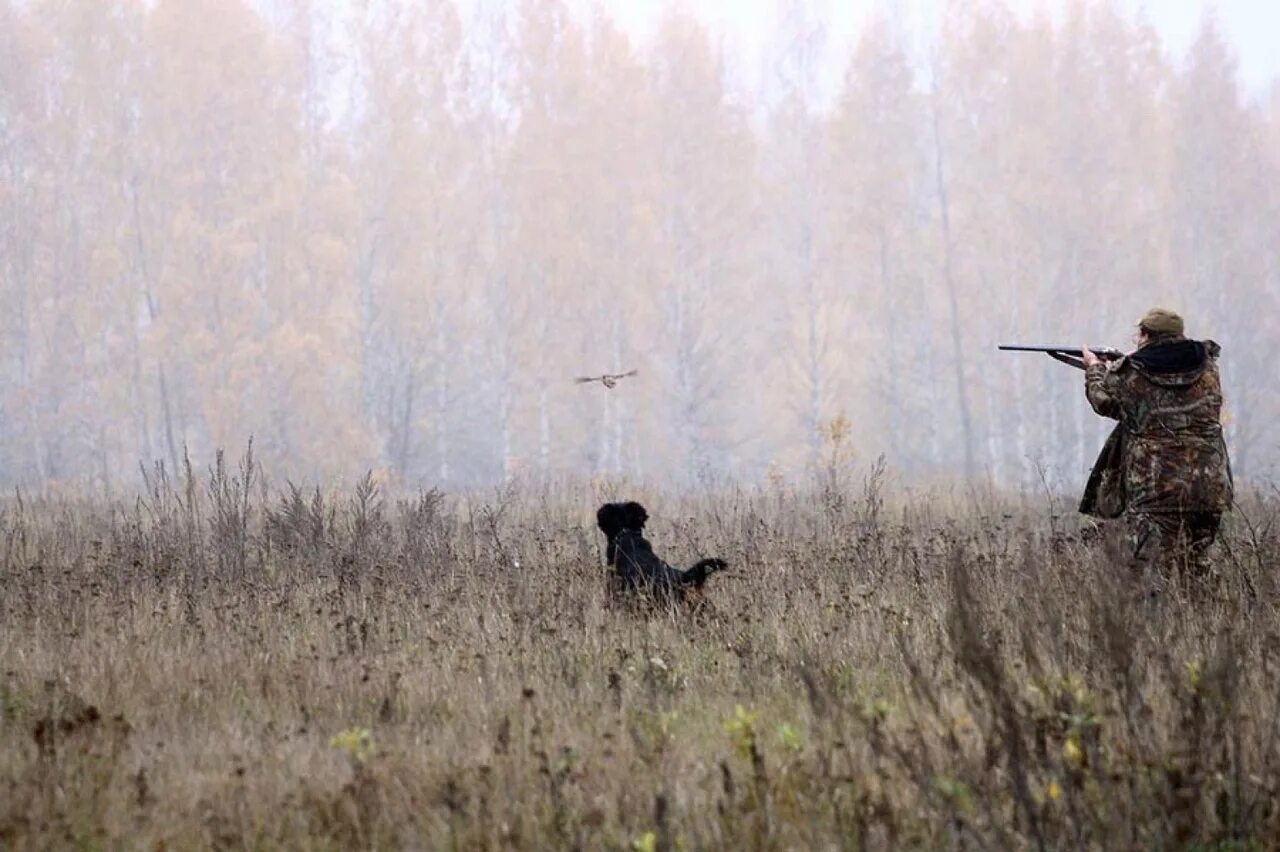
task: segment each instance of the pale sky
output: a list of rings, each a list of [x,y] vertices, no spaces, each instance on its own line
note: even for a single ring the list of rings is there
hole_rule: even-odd
[[[1155,25],[1172,56],[1181,60],[1205,14],[1216,14],[1224,34],[1237,53],[1241,81],[1250,96],[1260,96],[1280,74],[1280,0],[1116,0],[1129,16],[1143,14]],[[598,3],[628,31],[644,41],[666,9],[673,7],[694,12],[722,37],[722,44],[744,86],[756,86],[761,58],[776,26],[779,0],[572,0],[569,4],[583,11]],[[811,0],[803,5],[828,22],[829,46],[835,54],[846,54],[845,48],[855,37],[862,22],[873,9],[883,8],[900,17],[922,47],[926,45],[945,0]],[[1063,0],[1008,0],[1010,6],[1024,14],[1042,8],[1059,11]],[[828,75],[832,82],[838,81],[840,70],[832,68]]]

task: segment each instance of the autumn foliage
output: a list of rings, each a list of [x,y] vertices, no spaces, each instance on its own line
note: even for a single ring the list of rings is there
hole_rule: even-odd
[[[922,477],[982,476],[1005,486],[1079,480],[1100,439],[1073,377],[1045,359],[993,354],[1002,339],[1125,345],[1133,318],[1155,302],[1181,308],[1195,333],[1222,341],[1237,473],[1266,472],[1278,457],[1267,426],[1280,412],[1268,364],[1277,339],[1279,126],[1275,98],[1240,91],[1231,54],[1209,18],[1185,57],[1169,57],[1153,30],[1106,3],[1072,0],[1060,19],[1018,16],[998,3],[952,4],[927,55],[886,20],[869,20],[834,91],[816,70],[838,49],[800,3],[779,3],[760,88],[730,70],[714,36],[693,18],[672,13],[641,43],[597,13],[581,16],[550,0],[514,4],[366,3],[343,15],[338,4],[269,0],[2,0],[0,25],[0,484],[134,486],[138,461],[179,468],[185,447],[198,457],[253,440],[266,465],[283,476],[348,478],[370,468],[400,482],[451,487],[577,472],[702,481],[726,475],[746,480],[818,467],[823,429],[842,414],[852,421],[860,460],[886,453],[895,470]],[[614,392],[572,385],[572,376],[637,368],[640,377]]]

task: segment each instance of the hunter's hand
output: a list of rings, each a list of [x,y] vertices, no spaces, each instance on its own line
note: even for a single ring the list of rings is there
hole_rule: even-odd
[[[1096,355],[1086,346],[1082,346],[1082,360],[1086,368],[1091,367],[1097,364],[1101,363],[1101,359]]]

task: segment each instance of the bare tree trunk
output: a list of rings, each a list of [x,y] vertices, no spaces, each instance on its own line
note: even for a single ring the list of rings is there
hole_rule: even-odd
[[[986,454],[990,477],[992,481],[998,484],[1002,484],[1005,473],[1005,455],[1002,451],[1001,432],[994,428],[989,427],[986,431]],[[989,381],[983,381],[981,385],[982,397],[987,424],[997,424],[1001,423],[999,403],[994,399],[994,395]]]
[[[1013,389],[1013,441],[1016,469],[1018,473],[1018,486],[1026,486],[1031,484],[1026,435],[1027,406],[1026,393],[1026,384],[1024,380],[1024,363],[1026,359],[1015,359],[1010,366]],[[1015,297],[1013,301],[1013,314],[1010,325],[1017,330],[1021,324],[1021,301]]]
[[[415,368],[410,363],[405,381],[404,399],[400,418],[398,450],[396,462],[396,470],[402,476],[407,475],[412,446],[412,428],[413,410],[417,377]]]
[[[675,383],[677,394],[677,417],[679,441],[686,460],[686,471],[696,471],[700,462],[697,444],[693,382],[691,361],[692,357],[691,346],[687,338],[692,332],[687,328],[686,295],[683,285],[677,285],[675,296],[673,334],[676,346]]]
[[[538,369],[537,402],[538,428],[539,432],[538,464],[540,473],[544,478],[549,474],[552,436],[547,383],[548,366],[545,346],[539,346],[537,350],[539,355],[540,368]],[[539,340],[544,342],[551,340],[551,333],[545,294],[536,307],[539,312]],[[545,288],[545,276],[539,275],[539,288]]]
[[[508,482],[514,471],[514,461],[512,453],[512,414],[514,405],[512,388],[514,375],[513,359],[511,351],[513,331],[509,313],[510,307],[508,303],[509,288],[504,276],[498,288],[498,361],[496,369],[497,413],[499,433],[499,448],[502,479]]]
[[[624,424],[623,419],[625,411],[622,395],[606,394],[604,400],[601,457],[600,467],[618,477],[623,471]],[[610,303],[607,307],[610,322],[609,337],[612,348],[611,355],[611,368],[614,373],[622,373],[631,367],[624,365],[626,343],[625,338],[627,326],[623,319],[622,305]],[[625,264],[622,249],[622,226],[615,216],[612,245],[614,270],[621,270]]]
[[[614,413],[613,394],[605,393],[600,395],[600,425],[593,473],[601,473],[612,470],[613,433],[614,429]]]
[[[549,411],[548,390],[545,377],[539,380],[538,393],[539,442],[539,470],[544,479],[549,475],[550,469],[551,443],[551,424]]]
[[[26,406],[27,427],[34,457],[37,478],[42,487],[49,477],[48,460],[43,431],[37,415],[37,405],[31,404]],[[20,386],[30,388],[34,382],[31,369],[29,315],[27,311],[24,298],[20,328],[19,360]]]
[[[899,426],[901,407],[898,395],[903,391],[899,384],[899,361],[898,357],[899,335],[895,293],[892,282],[889,238],[882,223],[879,232],[879,269],[881,288],[884,299],[888,340],[886,350],[888,385],[885,410],[887,416],[890,456],[896,459],[901,457]]]
[[[817,470],[820,463],[823,443],[822,426],[822,403],[824,384],[822,359],[823,349],[818,320],[823,307],[818,291],[813,266],[810,228],[807,223],[802,226],[801,241],[801,266],[802,286],[805,294],[807,319],[806,362],[808,399],[805,420],[806,437],[809,448],[809,463],[812,470]]]
[[[146,389],[144,384],[141,351],[141,342],[135,319],[129,319],[128,324],[130,329],[131,357],[131,382],[133,390],[133,401],[136,424],[135,442],[139,452],[139,459],[149,461],[153,459],[153,454]]]
[[[441,300],[437,300],[437,308],[435,322],[435,351],[436,356],[435,375],[435,443],[438,466],[438,476],[441,487],[448,483],[451,474],[448,414],[448,404],[450,380],[446,327]]]
[[[502,479],[505,482],[510,480],[514,471],[514,460],[512,456],[512,432],[511,425],[512,397],[509,384],[510,380],[509,370],[503,368],[499,395],[500,451]]]
[[[359,375],[361,414],[366,423],[371,421],[375,404],[372,377],[375,371],[374,358],[374,348],[376,343],[375,322],[376,300],[374,280],[375,269],[378,261],[378,243],[377,224],[367,226],[366,244],[360,252],[356,266],[356,284],[358,289],[359,335],[360,350],[359,355]]]
[[[143,294],[150,324],[154,325],[158,318],[158,306],[154,295],[145,242],[140,210],[140,203],[136,176],[129,181],[134,220],[136,249],[143,288]],[[172,471],[176,475],[180,468],[180,458],[174,433],[172,409],[166,372],[162,358],[158,357],[156,365],[166,446]]]
[[[161,399],[161,405],[164,422],[164,429],[166,444],[172,471],[176,474],[180,469],[179,464],[180,458],[177,449],[173,426],[173,418],[169,392],[165,369],[163,363],[158,363],[157,368],[159,392]]]
[[[940,125],[937,88],[933,94],[933,122],[935,149],[936,185],[940,208],[940,219],[943,247],[943,269],[948,301],[953,362],[964,452],[964,470],[966,479],[973,480],[976,475],[976,465],[973,441],[972,419],[964,373],[964,357],[963,338],[952,256],[952,239]]]
[[[6,308],[15,319],[18,383],[21,388],[30,388],[33,384],[33,374],[31,348],[32,335],[29,284],[30,268],[27,262],[29,247],[20,245],[21,240],[15,240],[14,248],[21,249],[25,275],[20,273],[15,258],[16,252],[7,256],[6,260],[10,265],[14,282],[13,297]],[[33,402],[19,409],[25,409],[27,438],[30,442],[38,481],[42,483],[47,480],[48,472],[42,432],[37,414],[37,405]]]
[[[624,470],[624,448],[628,443],[625,439],[627,432],[626,420],[627,408],[624,399],[617,399],[612,402],[613,414],[611,457],[612,462],[611,471],[615,476],[620,476]],[[635,432],[633,428],[631,445],[637,444]],[[639,473],[637,468],[633,473]]]

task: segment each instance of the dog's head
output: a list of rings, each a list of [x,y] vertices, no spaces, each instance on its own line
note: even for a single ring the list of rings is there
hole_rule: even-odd
[[[648,518],[647,510],[640,504],[633,501],[618,503],[607,503],[601,506],[597,513],[597,522],[599,527],[611,541],[621,532],[625,530],[638,531],[642,530]]]

